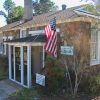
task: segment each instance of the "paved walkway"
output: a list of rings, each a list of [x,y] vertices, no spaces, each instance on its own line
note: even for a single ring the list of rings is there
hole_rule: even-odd
[[[7,97],[13,93],[17,91],[22,89],[23,87],[9,80],[2,80],[4,81],[0,81],[0,100],[6,100]]]

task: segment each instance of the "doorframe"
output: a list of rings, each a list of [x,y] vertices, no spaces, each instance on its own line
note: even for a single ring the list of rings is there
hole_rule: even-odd
[[[10,55],[8,55],[9,59],[9,79],[15,82],[16,83],[21,85],[27,88],[29,87],[27,83],[27,85],[24,85],[24,75],[23,62],[24,64],[23,59],[23,52],[24,54],[23,50],[23,46],[19,46],[9,45],[8,46],[9,50],[8,48],[9,52],[8,54]],[[15,60],[16,62],[15,53],[15,48],[18,47],[20,48],[20,58],[21,70],[21,74],[20,79],[21,77],[21,82],[18,82],[16,79],[16,73]],[[13,62],[14,66],[13,65],[14,69],[14,71],[13,69],[14,73],[14,79],[12,79],[12,72],[11,65],[12,67],[11,60],[11,52],[13,52],[13,57],[14,55],[13,59],[14,57],[14,64]],[[11,46],[13,46],[13,51],[11,51]],[[26,45],[26,47],[27,47],[27,46]],[[28,71],[28,70],[27,69],[27,71]],[[27,79],[27,81],[28,81],[28,80]]]
[[[42,46],[43,47],[42,51],[43,49],[43,68],[45,64],[45,60],[44,62],[45,58],[44,42],[43,44],[41,43],[37,43],[37,45],[33,43],[31,43],[27,45],[26,44],[20,45],[12,44],[8,43],[9,50],[8,48],[9,52],[8,54],[10,55],[8,55],[9,59],[9,79],[17,83],[18,84],[22,85],[23,87],[30,88],[32,86],[32,82],[31,69],[31,51],[32,53],[31,48],[33,46]],[[15,47],[20,47],[20,55],[21,69],[21,77],[20,75],[21,79],[21,82],[16,81],[16,79],[15,74],[16,76],[15,67],[15,59],[16,61],[15,56]],[[24,74],[24,67],[23,69],[24,64],[22,63],[24,63],[23,59],[24,61],[23,54],[24,52],[23,47],[26,46],[27,48],[27,85],[24,85],[24,77],[23,79],[24,75],[23,72]],[[12,76],[11,71],[11,52],[13,52],[14,60],[14,64],[13,62],[14,66],[14,79],[11,79]],[[11,51],[11,46],[13,46],[13,51]]]

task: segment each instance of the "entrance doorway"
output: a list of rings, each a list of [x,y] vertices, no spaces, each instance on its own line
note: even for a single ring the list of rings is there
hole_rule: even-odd
[[[9,68],[10,68],[10,76],[11,78],[10,79],[20,84],[21,84],[26,87],[28,86],[28,70],[27,66],[28,68],[27,63],[27,59],[28,61],[27,56],[27,46],[19,47],[17,46],[13,47],[15,46],[11,46],[11,48],[9,58],[11,59],[10,63],[11,61],[10,65],[11,64]]]

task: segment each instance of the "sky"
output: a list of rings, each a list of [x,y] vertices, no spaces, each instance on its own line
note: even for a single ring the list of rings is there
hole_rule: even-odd
[[[50,0],[56,3],[55,4],[60,8],[58,9],[61,9],[61,5],[64,4],[66,4],[68,8],[71,7],[80,5],[88,3],[91,3],[89,2],[82,1],[81,3],[81,0]],[[16,6],[20,5],[23,6],[24,6],[24,0],[11,0],[15,2]],[[6,23],[5,18],[4,17],[0,15],[0,27],[5,25]],[[4,10],[3,7],[4,0],[0,0],[0,10]]]

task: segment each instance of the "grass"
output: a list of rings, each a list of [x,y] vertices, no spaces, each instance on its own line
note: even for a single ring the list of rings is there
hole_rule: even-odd
[[[29,89],[26,88],[20,91],[18,91],[10,96],[8,99],[11,100],[37,100],[39,98],[39,94],[36,88],[34,87],[33,87]]]
[[[35,87],[29,88],[31,89],[26,89],[26,88],[20,91],[18,91],[10,96],[7,100],[91,100],[96,97],[95,95],[85,94],[80,94],[82,93],[79,94],[75,97],[74,97],[70,94],[66,93],[66,92],[62,94],[63,93],[56,95],[47,95],[43,93],[41,92],[43,91],[39,91],[39,89],[34,86]],[[97,99],[95,100],[100,100],[98,99]]]

